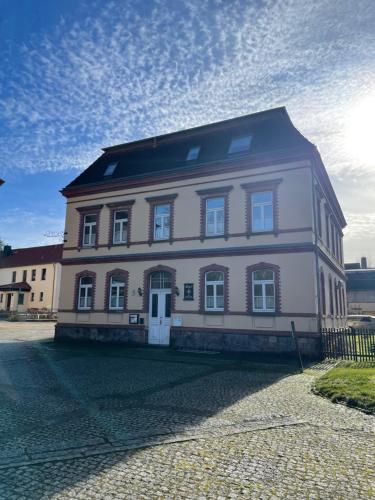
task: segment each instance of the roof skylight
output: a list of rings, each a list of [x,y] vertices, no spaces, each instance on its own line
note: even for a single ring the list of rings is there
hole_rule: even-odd
[[[232,138],[229,148],[228,153],[229,154],[233,154],[242,152],[246,151],[250,149],[251,142],[252,140],[252,136],[253,135],[250,134],[246,135],[239,136]]]
[[[113,162],[108,164],[105,171],[103,175],[105,176],[109,176],[113,174],[116,168],[118,163],[117,162]]]
[[[190,161],[195,160],[198,158],[200,150],[200,146],[194,146],[189,149],[186,159],[186,161]]]

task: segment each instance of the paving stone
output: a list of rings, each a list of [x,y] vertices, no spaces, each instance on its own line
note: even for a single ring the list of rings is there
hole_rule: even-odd
[[[375,417],[332,403],[311,393],[311,384],[329,365],[315,366],[303,375],[295,373],[293,365],[278,364],[266,365],[228,356],[208,356],[191,353],[175,353],[163,350],[54,345],[49,339],[53,328],[43,325],[5,325],[0,323],[0,363],[2,376],[0,391],[0,499],[44,499],[179,498],[342,499],[375,498]]]

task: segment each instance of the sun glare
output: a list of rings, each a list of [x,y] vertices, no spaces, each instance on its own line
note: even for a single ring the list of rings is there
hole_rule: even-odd
[[[368,164],[375,164],[375,95],[365,98],[351,109],[348,114],[347,121],[347,127],[346,141],[349,152],[354,158],[361,162]]]

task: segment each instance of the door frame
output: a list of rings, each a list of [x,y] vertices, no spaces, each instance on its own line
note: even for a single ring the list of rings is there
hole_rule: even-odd
[[[153,345],[157,345],[166,346],[170,345],[170,339],[171,317],[171,313],[168,319],[165,315],[165,297],[164,300],[164,313],[162,317],[159,312],[160,308],[160,297],[170,295],[172,302],[172,289],[168,288],[164,289],[152,289],[150,286],[149,295],[149,301],[148,324],[148,344]],[[152,316],[152,295],[157,293],[158,297],[158,315],[157,319],[158,321],[158,325],[151,324],[156,320]],[[159,342],[150,342],[150,338],[151,328],[159,325]],[[160,342],[161,330],[163,328],[168,328],[168,333],[167,335],[168,341],[165,343]],[[162,320],[164,323],[163,325],[161,322]]]

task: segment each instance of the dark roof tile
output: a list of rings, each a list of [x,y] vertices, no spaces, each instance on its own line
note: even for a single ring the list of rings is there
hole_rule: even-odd
[[[41,246],[35,247],[13,249],[11,255],[0,258],[0,268],[7,268],[23,266],[47,264],[61,261],[62,257],[63,246],[61,243],[56,245]]]

